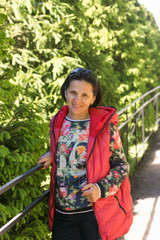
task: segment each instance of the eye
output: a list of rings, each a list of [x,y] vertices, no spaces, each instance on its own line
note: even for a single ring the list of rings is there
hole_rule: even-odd
[[[85,93],[83,93],[82,95],[83,97],[87,97],[89,96]]]
[[[76,94],[76,92],[74,91],[70,91],[71,94]]]

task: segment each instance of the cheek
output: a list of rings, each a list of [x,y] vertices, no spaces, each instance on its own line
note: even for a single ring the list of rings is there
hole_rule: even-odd
[[[66,101],[67,102],[71,101],[72,97],[69,95],[67,94],[65,95]]]
[[[92,104],[92,101],[91,100],[87,100],[83,102],[85,103],[84,104],[88,107]]]

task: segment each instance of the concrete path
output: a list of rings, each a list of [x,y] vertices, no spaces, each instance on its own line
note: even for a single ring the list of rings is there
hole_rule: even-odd
[[[143,160],[143,164],[139,167],[136,173],[131,181],[132,191],[131,190],[133,201],[133,208],[134,220],[129,232],[121,239],[126,240],[160,240],[160,127],[158,131],[155,135],[150,146],[150,150],[146,152]]]

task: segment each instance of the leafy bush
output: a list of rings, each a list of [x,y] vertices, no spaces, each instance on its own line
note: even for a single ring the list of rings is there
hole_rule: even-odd
[[[7,37],[5,30],[8,26],[6,22],[7,18],[4,14],[0,14],[1,30],[1,37],[0,42],[1,46],[0,59],[1,70],[0,75],[0,104],[0,157],[1,161],[0,168],[0,182],[2,186],[4,184],[28,170],[35,165],[39,156],[47,150],[49,133],[48,124],[44,122],[43,118],[40,115],[40,110],[34,102],[27,104],[23,103],[24,99],[21,95],[24,91],[23,87],[15,83],[15,76],[18,70],[8,64],[11,59],[12,59],[9,53],[10,43],[12,43],[11,39]],[[23,182],[15,186],[10,190],[1,196],[0,211],[0,220],[2,226],[26,207],[36,198],[40,196],[45,189],[45,186],[41,186],[41,182],[46,180],[46,176],[47,175],[40,171],[39,172],[28,178]],[[40,204],[29,214],[25,217],[1,238],[3,239],[43,239],[48,239],[47,214],[47,204],[45,201]],[[31,225],[34,230],[34,233],[31,229]]]

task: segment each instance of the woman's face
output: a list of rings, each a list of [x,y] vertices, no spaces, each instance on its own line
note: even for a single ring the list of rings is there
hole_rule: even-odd
[[[93,89],[92,85],[84,80],[78,81],[80,80],[72,80],[69,85],[65,92],[65,97],[69,108],[69,112],[68,117],[75,120],[80,120],[89,118],[89,114],[88,109],[89,111],[89,106],[93,104],[95,100],[96,97],[93,94]]]

